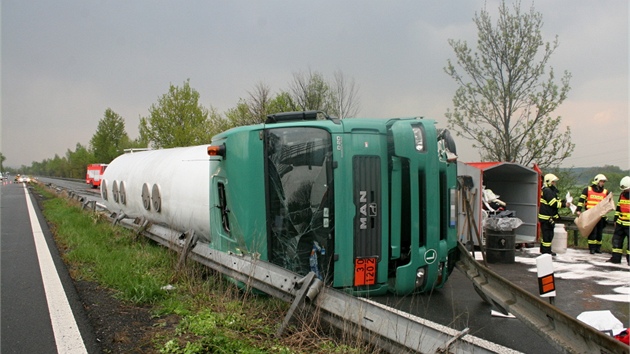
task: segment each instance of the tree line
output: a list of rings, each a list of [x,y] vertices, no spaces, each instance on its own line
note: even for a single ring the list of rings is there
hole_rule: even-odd
[[[8,172],[56,177],[85,178],[87,165],[94,163],[109,163],[127,149],[152,148],[156,149],[199,145],[209,143],[214,135],[237,126],[262,123],[269,114],[290,111],[320,110],[341,119],[353,117],[359,112],[359,102],[358,87],[353,78],[348,78],[340,71],[335,72],[329,80],[321,72],[309,70],[305,72],[294,73],[288,88],[273,94],[269,86],[261,82],[255,85],[245,98],[239,99],[237,105],[222,114],[212,107],[206,108],[199,101],[200,93],[190,85],[190,79],[185,80],[181,86],[170,84],[168,92],[159,97],[157,101],[149,107],[147,116],[141,117],[138,128],[139,136],[135,139],[131,139],[126,130],[124,118],[110,107],[106,109],[88,146],[77,143],[74,151],[69,148],[63,157],[58,155],[40,162],[33,162],[30,167],[24,166],[18,169],[7,168]],[[5,157],[1,154],[0,158],[4,161]]]

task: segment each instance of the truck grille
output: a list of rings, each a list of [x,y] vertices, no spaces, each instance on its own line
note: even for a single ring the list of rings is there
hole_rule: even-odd
[[[374,257],[380,259],[381,254],[381,235],[382,211],[381,206],[382,202],[381,179],[381,165],[379,156],[355,156],[353,159],[353,180],[355,213],[354,226],[354,252],[355,258]]]

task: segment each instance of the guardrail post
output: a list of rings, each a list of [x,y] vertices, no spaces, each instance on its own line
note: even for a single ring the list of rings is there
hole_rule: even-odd
[[[301,287],[296,294],[293,302],[284,319],[282,325],[278,329],[276,333],[276,337],[280,337],[290,322],[296,309],[303,303],[305,298],[306,298],[312,282],[315,276],[315,273],[311,271],[302,279],[301,283]]]
[[[450,346],[464,336],[467,335],[470,329],[468,327],[463,330],[457,335],[452,338],[447,342],[446,342],[444,346],[439,348],[436,352],[441,353],[450,353]]]
[[[184,236],[185,240],[184,244],[182,248],[176,267],[176,272],[179,273],[185,264],[189,253],[194,248],[198,241],[198,237],[193,230],[189,230],[181,236]]]
[[[126,214],[121,212],[119,215],[115,216],[113,220],[112,225],[115,225],[127,217],[127,215]]]

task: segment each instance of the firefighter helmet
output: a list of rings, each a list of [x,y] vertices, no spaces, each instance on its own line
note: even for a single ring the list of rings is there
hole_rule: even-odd
[[[550,186],[552,182],[560,180],[559,179],[559,178],[553,174],[546,174],[544,177],[544,181],[545,185]]]
[[[593,184],[597,184],[601,181],[602,181],[606,182],[607,180],[606,176],[602,174],[597,174],[594,179],[593,182]]]
[[[622,178],[620,182],[620,189],[623,190],[630,189],[630,176],[626,176]]]

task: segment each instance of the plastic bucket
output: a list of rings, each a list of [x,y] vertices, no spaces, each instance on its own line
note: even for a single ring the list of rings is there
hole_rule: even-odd
[[[486,236],[486,258],[489,263],[515,263],[515,234],[514,230],[508,231],[499,231],[487,229],[485,230]]]
[[[554,237],[552,241],[552,251],[556,253],[566,253],[567,247],[567,242],[568,234],[565,228],[565,224],[555,224],[554,231]]]

